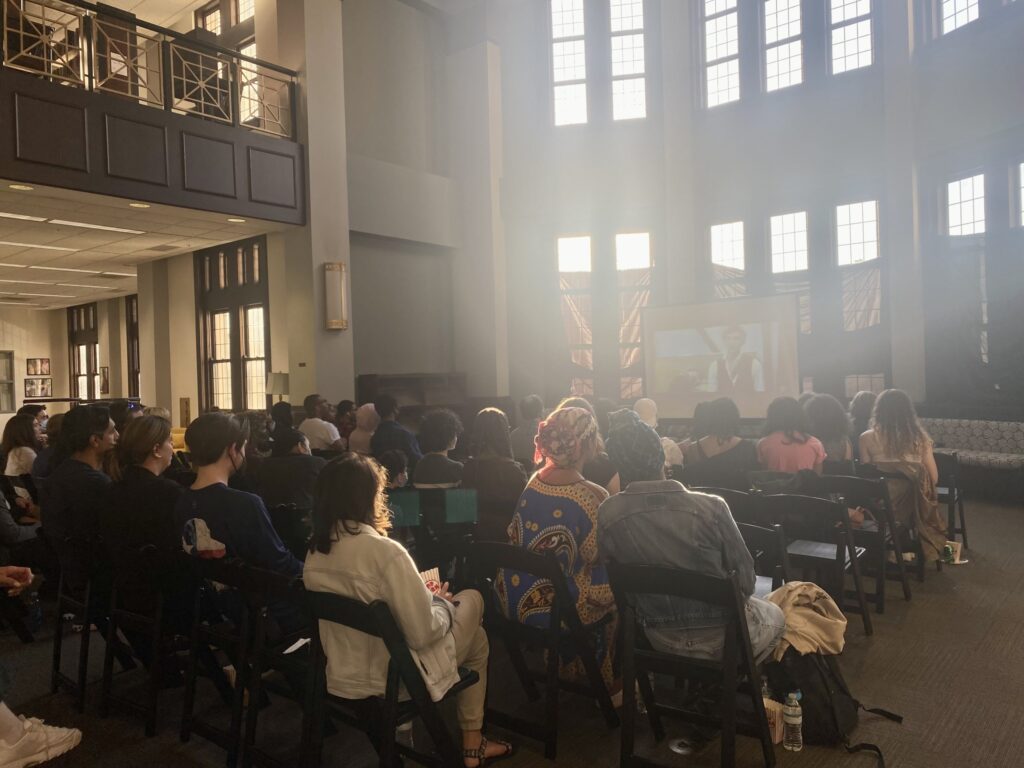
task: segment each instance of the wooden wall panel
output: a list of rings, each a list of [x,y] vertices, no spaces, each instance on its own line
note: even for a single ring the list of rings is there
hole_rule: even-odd
[[[15,155],[20,160],[44,164],[76,171],[88,171],[89,167],[86,110],[79,106],[65,104],[46,98],[37,98],[16,92],[14,100],[16,134]]]
[[[107,161],[106,166],[108,176],[145,182],[167,187],[168,183],[168,153],[166,128],[162,126],[113,116],[108,114],[105,121],[105,132]]]

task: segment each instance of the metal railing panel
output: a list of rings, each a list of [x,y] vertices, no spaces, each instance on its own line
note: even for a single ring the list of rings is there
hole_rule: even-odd
[[[86,72],[83,38],[85,13],[75,7],[51,0],[21,3],[17,0],[4,0],[3,16],[4,36],[4,66],[46,77],[51,80],[84,88]]]
[[[128,26],[121,22],[100,18],[93,20],[93,89],[127,97],[152,106],[163,107],[164,101],[162,53],[162,40],[160,36]]]
[[[228,123],[233,121],[232,75],[235,64],[225,56],[205,52],[190,48],[176,42],[170,42],[172,108],[177,112],[196,115]]]
[[[293,132],[292,81],[272,70],[244,61],[240,61],[238,71],[239,95],[239,123],[256,131],[282,137],[291,137]]]

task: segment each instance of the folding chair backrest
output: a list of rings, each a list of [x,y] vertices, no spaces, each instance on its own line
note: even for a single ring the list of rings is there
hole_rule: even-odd
[[[826,499],[809,496],[782,494],[760,497],[759,502],[759,510],[764,519],[783,526],[787,537],[791,541],[799,538],[832,543],[836,542],[837,529],[847,530],[847,512],[845,506]]]
[[[760,575],[773,577],[773,587],[776,588],[788,580],[789,567],[784,529],[781,525],[767,527],[743,523],[737,523],[740,533],[748,549],[755,558],[755,564]]]
[[[746,491],[751,488],[746,473],[738,470],[720,467],[711,462],[701,462],[687,466],[682,469],[679,477],[675,477],[688,488],[709,487]]]
[[[883,478],[871,478],[841,475],[825,475],[815,481],[813,490],[816,494],[826,496],[839,496],[848,507],[865,507],[874,511],[882,511],[890,506],[888,483]]]
[[[286,599],[295,596],[298,580],[270,571],[252,566],[237,558],[210,559],[190,558],[199,576],[212,582],[216,582],[238,591],[252,608],[264,607],[274,599]]]
[[[826,459],[823,463],[822,470],[823,475],[851,475],[855,474],[855,462],[852,460],[830,460]]]
[[[753,494],[726,488],[709,487],[693,488],[692,490],[721,497],[726,502],[733,517],[738,522],[744,522],[752,524],[758,524],[757,503],[758,497]]]
[[[939,480],[938,485],[943,487],[952,488],[957,486],[959,467],[958,455],[955,453],[933,452],[933,456],[938,470]]]

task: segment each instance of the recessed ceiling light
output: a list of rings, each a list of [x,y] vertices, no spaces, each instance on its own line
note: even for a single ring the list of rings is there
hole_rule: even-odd
[[[57,271],[63,271],[90,274],[100,274],[100,271],[74,268],[66,268],[47,266],[30,265],[29,268],[38,270]]]
[[[55,298],[74,298],[74,295],[60,294],[32,293],[20,292],[16,295],[21,296],[38,297]]]
[[[57,286],[62,287],[69,287],[91,289],[96,289],[105,290],[109,289],[109,286],[92,285],[80,284],[76,284],[58,283]]]
[[[43,285],[52,285],[44,281],[18,280],[0,279],[0,283],[11,284],[20,284]]]
[[[106,271],[101,274],[106,275],[122,277],[136,277],[136,274],[132,273],[122,273],[116,272]]]
[[[52,246],[46,245],[20,242],[6,241],[0,241],[0,246],[6,246],[26,248],[49,250],[65,252],[76,252],[80,249],[73,248]]]
[[[9,184],[9,188],[13,190],[20,191],[33,191],[34,187],[28,185],[22,184]]]
[[[246,219],[242,218],[241,218],[231,217],[233,218],[228,218],[227,221],[231,223],[246,223]]]
[[[26,268],[27,265],[16,264],[10,263],[0,263],[0,267],[17,268]]]
[[[116,232],[130,234],[145,234],[145,232],[138,230],[80,222],[56,219],[50,219],[48,223],[57,225]]]
[[[36,307],[40,305],[33,303],[22,302],[18,302],[0,301],[0,305],[7,305],[27,307]]]
[[[133,202],[128,205],[133,208],[146,209],[151,208],[150,204],[138,202]]]
[[[0,212],[0,218],[5,218],[38,222],[46,221],[46,217],[42,217],[6,212]]]

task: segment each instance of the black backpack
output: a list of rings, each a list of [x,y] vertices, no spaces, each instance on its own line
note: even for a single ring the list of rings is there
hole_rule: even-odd
[[[764,670],[771,688],[776,695],[783,698],[790,692],[801,691],[802,729],[803,741],[808,744],[832,746],[842,744],[849,753],[867,751],[875,754],[879,768],[885,768],[884,756],[876,745],[867,743],[850,744],[850,738],[858,724],[859,709],[880,715],[901,724],[903,717],[882,709],[866,708],[852,696],[839,668],[837,656],[825,656],[819,653],[801,654],[791,646],[780,661],[766,664]]]

